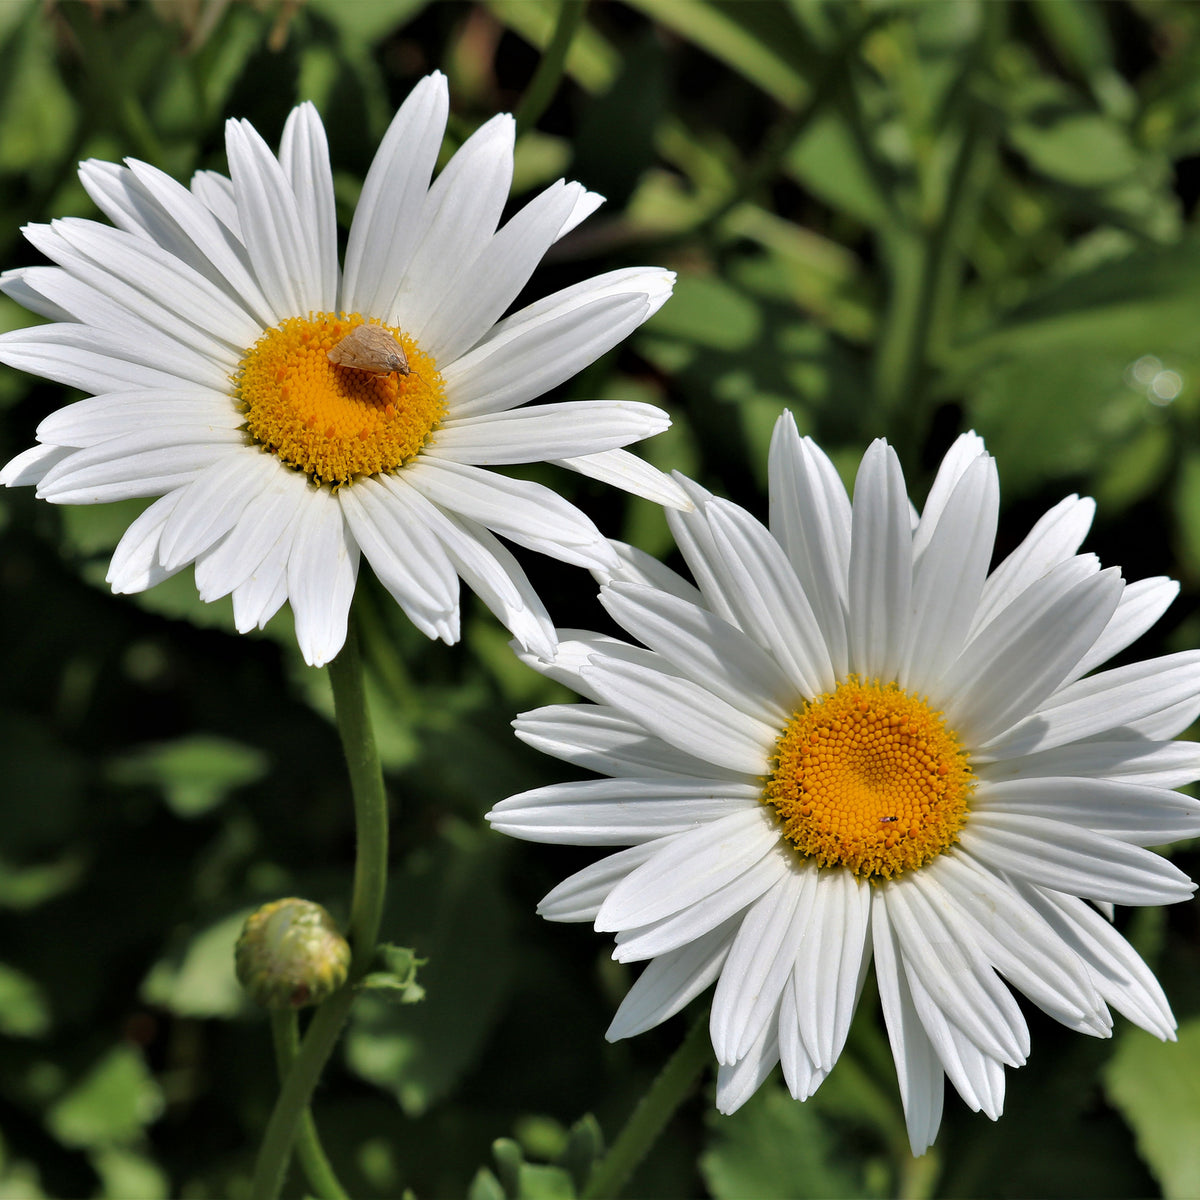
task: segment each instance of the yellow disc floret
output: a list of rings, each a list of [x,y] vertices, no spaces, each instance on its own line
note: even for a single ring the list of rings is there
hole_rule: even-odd
[[[328,353],[365,320],[359,315],[318,314],[307,318],[290,318],[266,332],[242,359],[236,381],[237,396],[246,412],[246,429],[256,442],[319,484],[344,485],[359,477],[389,472],[402,466],[420,452],[446,410],[443,381],[432,358],[398,328],[378,326],[395,338],[407,361],[408,374],[357,369],[332,362]]]
[[[817,697],[794,714],[777,741],[773,769],[762,797],[780,817],[784,836],[804,855],[824,867],[844,867],[863,877],[889,878],[923,865],[953,844],[965,821],[975,781],[957,737],[924,700],[911,696],[894,684],[864,683],[852,675],[830,692]]]

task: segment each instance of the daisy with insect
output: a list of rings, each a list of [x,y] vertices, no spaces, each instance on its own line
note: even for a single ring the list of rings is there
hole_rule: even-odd
[[[5,485],[33,484],[49,502],[86,504],[139,497],[155,498],[118,544],[107,577],[115,592],[140,592],[193,563],[202,600],[231,595],[238,630],[261,626],[288,600],[305,660],[321,666],[341,648],[361,556],[413,621],[426,634],[452,643],[459,636],[459,577],[466,581],[524,645],[544,655],[552,652],[553,625],[517,562],[496,536],[593,570],[615,566],[611,550],[588,517],[548,488],[499,475],[494,466],[550,461],[670,504],[687,504],[675,485],[623,448],[668,427],[667,414],[648,404],[593,400],[521,408],[574,374],[646,321],[671,293],[673,275],[658,268],[629,268],[586,280],[504,317],[550,246],[593,212],[602,200],[579,185],[558,181],[499,226],[512,179],[514,121],[501,113],[470,136],[431,185],[448,113],[447,80],[437,73],[421,82],[398,111],[368,172],[340,268],[332,177],[324,129],[310,103],[291,112],[277,158],[248,122],[226,126],[230,177],[200,171],[187,188],[146,163],[85,162],[80,180],[114,227],[76,218],[25,229],[30,242],[58,265],[8,271],[0,288],[51,323],[0,336],[0,361],[91,394],[43,420],[36,445],[0,470]]]
[[[1155,977],[1110,922],[1112,905],[1155,905],[1188,899],[1195,885],[1150,846],[1200,834],[1200,804],[1172,789],[1200,777],[1200,746],[1172,740],[1200,713],[1200,651],[1096,671],[1156,622],[1178,590],[1163,577],[1131,584],[1078,549],[1092,521],[1092,502],[1072,496],[1044,515],[1021,545],[989,573],[1000,497],[996,465],[974,433],[959,438],[943,461],[918,519],[894,452],[881,440],[863,456],[851,502],[830,460],[784,415],[776,426],[770,453],[770,527],[679,476],[696,508],[668,516],[695,585],[632,549],[600,594],[608,613],[642,645],[590,633],[564,630],[555,660],[535,666],[595,703],[547,707],[517,718],[517,734],[531,746],[607,777],[554,785],[507,798],[488,815],[495,829],[534,841],[625,847],[569,878],[540,903],[548,920],[588,921],[616,937],[616,960],[649,963],[620,1006],[607,1036],[621,1039],[661,1023],[715,983],[708,1031],[718,1062],[717,1107],[728,1114],[748,1100],[778,1062],[793,1096],[807,1099],[836,1064],[872,963],[915,1154],[932,1144],[941,1120],[945,1076],[972,1108],[996,1119],[1003,1107],[1005,1067],[1023,1064],[1030,1049],[1027,1026],[1010,986],[1072,1030],[1108,1037],[1114,1009],[1161,1038],[1173,1037],[1174,1019]]]

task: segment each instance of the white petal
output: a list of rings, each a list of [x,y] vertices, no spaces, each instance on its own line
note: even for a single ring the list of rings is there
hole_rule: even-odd
[[[338,243],[333,184],[326,134],[315,106],[309,101],[294,108],[285,125],[280,145],[279,160],[296,200],[304,239],[309,248],[309,267],[314,273],[309,285],[309,294],[316,299],[313,306],[319,311],[334,311],[337,304],[338,274]]]
[[[1010,1065],[1022,1065],[1029,1050],[1028,1031],[1015,999],[995,974],[989,961],[970,938],[962,937],[947,914],[941,914],[927,892],[940,899],[936,889],[922,887],[923,875],[910,872],[882,886],[890,923],[899,943],[910,987],[920,987],[941,1016],[965,1034],[984,1053]],[[927,1030],[933,1037],[926,1011],[917,1003]]]
[[[286,548],[290,546],[291,532],[308,497],[307,481],[300,473],[284,468],[274,456],[264,453],[250,458],[246,465],[247,473],[257,474],[257,492],[235,525],[221,542],[199,557],[196,568],[196,582],[201,598],[210,601],[229,593],[250,579],[273,551],[280,547],[272,571],[282,572],[286,562]],[[256,616],[247,627],[259,623]]]
[[[459,637],[458,576],[441,542],[404,502],[406,492],[389,487],[382,481],[366,477],[338,490],[338,497],[350,531],[379,580],[423,634],[453,644]]]
[[[1064,943],[1086,963],[1096,986],[1105,999],[1130,1020],[1161,1039],[1174,1040],[1175,1021],[1164,993],[1155,977],[1133,948],[1113,927],[1088,904],[1074,897],[1032,886],[1021,890],[1055,930]]]
[[[253,272],[244,246],[232,236],[224,225],[185,187],[157,168],[135,160],[128,160],[128,172],[123,174],[119,183],[131,208],[136,209],[137,223],[126,224],[114,217],[114,223],[133,232],[142,227],[154,242],[189,265],[223,292],[235,298],[263,328],[273,327],[286,313],[277,312],[271,305]],[[80,172],[81,180],[87,185],[85,163]]]
[[[299,521],[290,521],[280,531],[266,553],[245,579],[234,587],[231,594],[236,628],[243,634],[256,627],[263,628],[288,598],[288,561],[299,526]]]
[[[674,275],[657,269],[637,268],[597,277],[520,311],[496,324],[473,349],[441,367],[453,417],[507,411],[553,389],[604,354],[650,317],[669,292]]]
[[[39,285],[48,281],[54,275],[54,269],[45,267],[12,268],[0,273],[0,291],[29,311],[52,321],[71,321],[77,319],[73,314],[49,299]]]
[[[537,657],[546,658],[553,655],[556,643],[553,624],[538,594],[513,555],[483,526],[449,514],[442,514],[444,522],[429,521],[441,539],[457,570],[470,588],[513,635],[517,645]]]
[[[669,839],[640,844],[607,856],[565,879],[543,898],[537,909],[538,914],[548,920],[563,922],[592,922],[605,899],[615,885],[631,871],[655,855]]]
[[[811,439],[799,437],[792,415],[786,412],[776,421],[769,456],[770,529],[789,557],[821,628],[836,677],[843,678],[849,669],[846,617],[846,593],[852,519],[850,501],[833,464]]]
[[[902,471],[894,451],[882,439],[873,443],[862,459],[855,485],[852,513],[852,535],[848,573],[848,626],[851,670],[866,678],[895,679],[909,621],[912,566],[909,508]]]
[[[976,765],[980,781],[1001,782],[1012,779],[1035,780],[1048,777],[1069,776],[1092,778],[1108,777],[1159,788],[1175,788],[1200,779],[1200,744],[1192,742],[1158,742],[1131,738],[1119,740],[1088,741]]]
[[[743,810],[681,834],[651,860],[627,876],[609,896],[597,917],[596,928],[600,931],[619,930],[646,925],[703,903],[717,890],[753,869],[778,846],[778,836],[771,817],[761,808]]]
[[[648,731],[698,759],[758,777],[769,773],[769,761],[779,730],[738,709],[690,681],[632,663],[624,663],[611,659],[594,662],[581,673],[600,698],[641,723]]]
[[[256,341],[264,327],[224,282],[216,283],[165,248],[143,237],[86,220],[70,218],[53,221],[53,237],[38,239],[45,252],[73,273],[81,273],[88,264],[138,290],[151,299],[170,306],[174,313],[234,349],[245,349]],[[32,240],[33,228],[26,233]]]
[[[502,476],[483,468],[432,459],[423,455],[404,469],[404,481],[444,510],[461,515],[521,545],[572,564],[587,567],[612,564],[614,557],[596,527],[580,510],[543,485]]]
[[[437,71],[417,83],[391,122],[365,179],[348,237],[340,307],[345,311],[377,315],[389,313],[423,229],[420,218],[448,116],[448,90],[445,77]]]
[[[640,724],[606,706],[571,704],[551,706],[520,715],[513,723],[517,738],[538,750],[589,770],[618,777],[679,777],[741,779],[740,773],[724,772],[679,751],[647,733]]]
[[[509,193],[512,178],[515,123],[511,115],[499,113],[474,132],[453,156],[429,190],[420,212],[417,245],[386,319],[389,324],[400,325],[423,345],[429,342],[428,320],[450,291],[461,285],[460,276],[469,268],[495,232]]]
[[[116,437],[139,432],[153,426],[203,426],[232,430],[240,428],[246,421],[224,395],[170,391],[124,391],[89,397],[64,406],[44,418],[38,427],[37,434],[40,441],[66,447],[88,447]]]
[[[0,470],[0,485],[8,487],[38,485],[47,473],[56,467],[74,452],[72,448],[38,444],[17,455]]]
[[[620,583],[601,589],[601,603],[619,624],[650,648],[666,657],[681,673],[762,723],[782,729],[799,699],[796,689],[783,673],[774,659],[741,631],[703,609],[647,586]]]
[[[248,448],[245,453],[231,455],[214,463],[178,492],[178,503],[172,516],[163,529],[159,551],[163,566],[168,570],[178,569],[212,546],[232,528],[260,489],[258,477],[251,468],[262,455]]]
[[[779,1012],[778,1029],[780,1062],[786,1084],[793,1098],[802,1101],[812,1096],[828,1074],[827,1070],[818,1066],[811,1056],[801,1036],[795,986],[784,989]]]
[[[705,899],[661,920],[617,933],[614,959],[620,962],[632,962],[670,952],[695,940],[731,917],[742,912],[760,896],[789,876],[794,871],[794,855],[789,847],[777,846],[753,867],[710,894]]]
[[[674,510],[688,510],[693,506],[684,492],[672,478],[625,449],[612,449],[592,454],[555,460],[556,465]]]
[[[979,785],[972,799],[972,809],[1043,817],[1081,826],[1138,845],[1155,845],[1200,835],[1200,801],[1162,788],[1108,780],[1071,777],[1040,778]]]
[[[703,597],[696,587],[655,557],[629,544],[610,538],[609,543],[619,561],[617,568],[600,579],[601,584],[612,582],[625,582],[653,588],[698,607],[703,607]]]
[[[914,543],[914,554],[923,535],[924,544],[914,570],[910,616],[898,681],[905,690],[926,695],[962,650],[988,569],[995,538],[999,504],[999,481],[994,459],[979,455],[961,473],[952,493],[944,498],[934,526],[928,504]]]
[[[189,482],[207,467],[233,456],[247,453],[242,435],[238,432],[193,427],[186,430],[151,430],[114,439],[80,450],[47,471],[38,490],[38,496],[54,503],[86,504],[162,494]],[[178,438],[188,434],[193,440],[175,444],[163,444],[165,440]]]
[[[928,547],[948,505],[964,475],[986,452],[984,440],[972,431],[959,436],[944,456],[930,490],[913,536],[913,561],[918,561]]]
[[[720,1066],[717,1073],[716,1094],[716,1109],[724,1115],[730,1115],[743,1105],[758,1089],[767,1078],[779,1059],[778,1025],[776,1020],[770,1020],[744,1057],[735,1064]]]
[[[972,637],[1029,586],[1059,564],[1075,554],[1091,526],[1095,510],[1095,501],[1073,495],[1066,498],[1040,518],[1026,538],[990,575],[985,585],[971,630]]]
[[[973,939],[1002,975],[1046,1013],[1070,1028],[1096,1036],[1106,1036],[1111,1029],[1111,1018],[1082,961],[1066,947],[1055,931],[1009,880],[1000,878],[959,849],[939,857],[921,877],[922,886],[966,937]]]
[[[725,961],[739,922],[736,918],[725,922],[692,942],[651,961],[625,996],[605,1034],[606,1041],[617,1041],[648,1030],[677,1013],[716,980]]]
[[[911,1149],[914,1156],[919,1156],[933,1143],[940,1125],[944,1099],[943,1071],[915,1009],[893,934],[890,928],[882,894],[878,891],[873,895],[872,918],[873,948],[880,999],[895,1063]]]
[[[600,695],[582,673],[596,661],[611,659],[624,663],[629,663],[674,676],[681,675],[666,659],[643,647],[605,635],[583,630],[563,629],[556,631],[557,643],[551,656],[540,661],[529,655],[522,655],[522,661],[536,671],[597,704],[604,704]]]
[[[1158,621],[1179,592],[1179,584],[1165,576],[1141,580],[1126,586],[1120,602],[1109,623],[1092,648],[1069,675],[1066,682],[1072,682],[1105,662],[1131,644]]]
[[[782,993],[790,978],[802,924],[796,922],[797,910],[805,885],[812,889],[815,872],[804,872],[798,879],[786,878],[759,898],[744,914],[716,988],[711,1006],[709,1031],[718,1064],[731,1065],[744,1056],[779,1009]]]
[[[229,391],[229,377],[248,346],[257,340],[262,330],[237,302],[183,262],[145,239],[83,219],[64,219],[47,226],[26,226],[25,237],[64,269],[47,269],[35,278],[40,290],[70,311],[74,320],[119,334],[136,332],[138,327],[153,329],[170,338],[175,359],[189,364],[186,374],[196,378],[201,369],[196,363],[214,360],[222,369],[210,385],[223,392]]]
[[[301,511],[287,566],[287,593],[294,616],[297,641],[305,661],[314,666],[323,666],[337,654],[345,640],[349,611],[359,563],[359,549],[349,534],[338,499],[325,488],[309,487],[308,502]]]
[[[499,465],[548,461],[599,452],[635,442],[663,431],[671,424],[666,413],[650,404],[616,401],[585,401],[542,405],[511,412],[505,412],[447,421],[439,426],[430,444],[423,449],[421,456],[479,465]]]
[[[318,245],[302,222],[296,196],[284,171],[259,134],[247,121],[228,120],[226,127],[226,145],[230,171],[237,199],[243,240],[255,274],[276,312],[298,314],[323,310],[322,271]]]
[[[704,505],[703,514],[709,521],[716,557],[711,560],[714,571],[720,572],[723,593],[736,618],[736,623],[775,658],[801,696],[811,697],[832,689],[837,682],[823,635],[806,596],[785,553],[769,532],[743,509],[724,500],[714,500]]]
[[[1058,821],[978,810],[959,836],[963,849],[996,870],[1031,882],[1090,899],[1137,905],[1172,903],[1189,898],[1196,886],[1183,873],[1166,860],[1147,850]]]
[[[1029,587],[968,645],[938,685],[934,702],[945,711],[947,723],[967,739],[967,744],[981,747],[1043,704],[1107,624],[1119,600],[1123,583],[1115,567],[1063,589],[1059,571],[1054,571]],[[1062,564],[1068,573],[1071,563]]]
[[[131,594],[146,590],[168,578],[175,572],[164,569],[159,561],[158,550],[161,532],[174,510],[180,493],[176,491],[162,497],[147,508],[128,528],[115,549],[106,577],[115,594]]]
[[[0,336],[0,362],[91,394],[132,389],[176,389],[186,392],[210,392],[222,379],[215,365],[197,369],[193,378],[185,373],[189,366],[198,366],[195,360],[181,362],[172,341],[163,335],[154,338],[97,329],[80,324],[56,324],[30,327]]]
[[[229,230],[241,242],[241,226],[232,181],[227,177],[213,170],[202,170],[194,173],[190,181],[190,190]]]
[[[473,348],[503,314],[524,287],[583,190],[578,184],[567,184],[560,180],[530,201],[503,226],[462,273],[462,285],[447,293],[427,323],[423,345],[438,362],[449,363]]]
[[[870,960],[869,931],[871,889],[845,870],[817,871],[810,913],[798,949],[792,981],[797,1027],[808,1056],[823,1074],[833,1067],[844,1045]]]
[[[1040,711],[1010,730],[987,749],[987,757],[998,759],[1016,757],[1037,750],[1047,750],[1080,739],[1105,735],[1162,738],[1173,736],[1171,732],[1139,727],[1138,723],[1159,713],[1173,713],[1181,704],[1188,712],[1200,696],[1200,651],[1187,651],[1093,674],[1062,689]]]
[[[753,810],[760,806],[759,789],[753,785],[711,782],[596,779],[544,786],[511,796],[495,805],[487,817],[497,831],[532,841],[584,845],[624,845],[687,831],[738,811]]]

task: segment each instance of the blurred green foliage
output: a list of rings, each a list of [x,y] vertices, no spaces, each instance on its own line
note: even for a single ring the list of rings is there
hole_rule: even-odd
[[[784,405],[849,470],[869,439],[885,433],[900,448],[915,489],[959,429],[978,428],[999,460],[1005,499],[1001,546],[1015,542],[1042,507],[1075,489],[1102,501],[1091,546],[1133,578],[1171,572],[1185,590],[1144,655],[1197,644],[1200,550],[1200,6],[1170,1],[610,0],[589,5],[548,108],[517,143],[518,192],[566,174],[608,194],[608,206],[557,249],[534,283],[541,293],[616,265],[656,261],[679,272],[677,295],[638,336],[560,391],[662,403],[676,424],[643,453],[763,512],[767,438]],[[0,1198],[244,1196],[255,1144],[276,1093],[268,1032],[237,992],[230,950],[245,911],[285,893],[306,895],[344,918],[353,824],[324,675],[302,667],[283,613],[262,636],[235,637],[226,604],[200,605],[187,573],[140,597],[112,598],[102,584],[107,557],[138,505],[55,510],[19,490],[0,495],[0,613],[6,681],[0,704]],[[461,647],[429,645],[363,573],[364,638],[378,732],[396,808],[393,883],[383,933],[421,956],[419,1005],[365,996],[316,1097],[317,1124],[352,1195],[543,1199],[573,1196],[684,1029],[682,1017],[630,1044],[607,1045],[602,1033],[631,976],[590,931],[540,924],[535,900],[588,856],[494,838],[479,818],[501,796],[556,779],[559,768],[517,744],[507,726],[513,712],[561,697],[511,656],[496,623],[469,601]],[[223,164],[222,121],[244,115],[273,141],[294,102],[314,99],[329,126],[339,207],[345,221],[386,121],[418,77],[437,67],[449,74],[453,110],[446,154],[493,112],[518,108],[557,23],[558,0],[65,3],[0,2],[0,250],[6,267],[36,261],[18,234],[25,222],[94,213],[73,172],[79,158],[141,156],[179,176]],[[993,1127],[952,1099],[935,1153],[909,1159],[886,1041],[866,1001],[843,1060],[811,1103],[795,1105],[773,1081],[733,1118],[718,1118],[705,1094],[683,1109],[630,1186],[634,1195],[789,1196],[1191,1196],[1198,1190],[1200,927],[1191,904],[1127,925],[1162,976],[1182,1021],[1180,1045],[1162,1047],[1120,1022],[1112,1044],[1087,1042],[1033,1013],[1031,1065],[1009,1075],[1008,1113]],[[545,471],[611,534],[668,555],[666,524],[654,507]],[[7,371],[0,373],[0,458],[22,451],[60,390]],[[549,562],[527,564],[560,624],[604,627],[589,578]],[[0,329],[26,324],[27,314],[0,299]],[[1195,876],[1194,848],[1177,858]]]

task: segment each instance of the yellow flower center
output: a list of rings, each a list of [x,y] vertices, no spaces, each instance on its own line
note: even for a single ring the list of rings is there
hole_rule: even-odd
[[[358,477],[388,472],[401,467],[419,452],[446,411],[444,385],[433,358],[397,328],[377,326],[395,338],[404,354],[392,356],[392,362],[407,360],[407,370],[385,371],[382,360],[372,369],[360,369],[331,361],[328,354],[365,321],[359,314],[336,316],[323,312],[307,318],[291,318],[266,331],[240,362],[236,382],[237,394],[246,414],[246,429],[260,445],[319,484],[344,485]]]
[[[924,700],[911,696],[894,684],[864,683],[852,675],[830,692],[819,696],[794,713],[776,743],[775,766],[762,797],[779,815],[785,837],[822,867],[845,867],[859,876],[889,878],[927,863],[954,843],[966,819],[975,780],[956,736]]]

